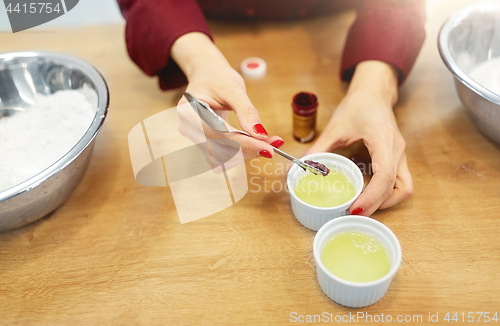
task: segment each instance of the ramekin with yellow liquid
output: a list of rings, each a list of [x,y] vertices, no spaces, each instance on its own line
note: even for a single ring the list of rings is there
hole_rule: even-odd
[[[302,170],[298,165],[294,165],[288,173],[287,182],[291,200],[291,204],[294,215],[299,222],[306,227],[314,231],[318,231],[320,227],[330,220],[340,216],[348,215],[349,208],[362,191],[363,187],[363,176],[358,166],[346,157],[337,154],[329,153],[314,153],[301,158],[302,161],[310,160],[324,164],[330,169],[330,173],[324,177],[320,175],[315,175],[308,171]]]
[[[339,304],[349,307],[364,307],[376,303],[384,296],[401,263],[402,255],[400,244],[393,232],[383,224],[371,218],[362,216],[343,216],[330,221],[323,226],[316,234],[313,245],[313,253],[316,265],[317,278],[321,288],[328,297]]]

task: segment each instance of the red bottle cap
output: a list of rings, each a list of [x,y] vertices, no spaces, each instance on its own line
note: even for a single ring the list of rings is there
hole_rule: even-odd
[[[318,105],[317,98],[314,94],[306,92],[300,92],[294,96],[292,106],[294,113],[301,116],[308,116],[316,113]]]
[[[262,59],[255,57],[244,59],[240,66],[240,70],[243,76],[249,78],[258,79],[256,78],[261,78],[266,75],[267,70],[267,66],[266,62]]]

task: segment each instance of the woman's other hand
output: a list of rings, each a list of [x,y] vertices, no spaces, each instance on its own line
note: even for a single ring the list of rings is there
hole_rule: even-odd
[[[405,142],[398,128],[393,110],[395,104],[397,100],[398,74],[397,69],[390,65],[379,61],[365,61],[358,64],[346,95],[337,108],[324,131],[307,153],[326,152],[342,147],[349,146],[362,139],[367,148],[372,160],[373,177],[366,188],[352,205],[350,209],[351,214],[370,216],[378,209],[383,209],[395,205],[413,195],[413,184],[405,153]]]

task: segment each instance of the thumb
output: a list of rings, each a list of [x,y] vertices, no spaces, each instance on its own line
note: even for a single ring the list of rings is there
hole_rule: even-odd
[[[233,109],[236,114],[238,122],[243,130],[247,132],[255,138],[261,140],[265,140],[268,138],[268,134],[261,122],[259,114],[257,110],[253,105],[245,92],[241,90],[236,90],[227,94],[226,101],[229,106]]]

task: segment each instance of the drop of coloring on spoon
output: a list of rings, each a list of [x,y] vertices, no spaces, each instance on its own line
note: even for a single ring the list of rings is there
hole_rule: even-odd
[[[326,176],[330,173],[330,169],[325,166],[325,165],[318,162],[316,162],[309,160],[305,160],[307,161],[303,161],[307,164],[322,171],[322,175],[325,176]]]

